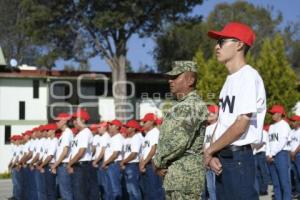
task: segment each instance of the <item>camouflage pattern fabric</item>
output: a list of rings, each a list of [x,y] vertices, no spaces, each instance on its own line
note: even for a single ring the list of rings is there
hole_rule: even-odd
[[[166,200],[200,200],[200,194],[184,194],[178,191],[169,191],[167,192],[166,193]]]
[[[193,72],[197,72],[197,66],[195,62],[191,61],[175,61],[174,63],[173,61],[172,70],[170,70],[172,71],[165,73],[172,76],[181,74],[182,73],[188,71]]]
[[[190,195],[194,196],[200,195],[204,187],[205,173],[205,169],[200,152],[203,144],[205,129],[205,122],[207,118],[207,107],[194,90],[181,99],[166,113],[165,113],[163,122],[160,128],[160,135],[156,153],[154,160],[154,164],[159,168],[168,168],[168,172],[164,178],[164,186],[166,193],[175,192],[178,194],[182,194],[182,198]]]

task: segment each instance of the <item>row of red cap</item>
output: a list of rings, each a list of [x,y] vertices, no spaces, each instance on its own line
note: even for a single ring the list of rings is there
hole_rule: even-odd
[[[101,122],[98,124],[92,124],[89,128],[93,131],[97,130],[97,128],[106,127],[109,125],[114,125],[121,128],[120,132],[124,132],[125,128],[134,128],[142,132],[142,128],[139,122],[135,120],[131,120],[124,124],[119,120],[114,120],[106,122]],[[56,137],[60,137],[61,133],[58,129],[57,125],[54,123],[51,124],[41,125],[30,130],[25,131],[22,135],[14,135],[9,139],[14,140],[19,140],[23,139],[23,136],[30,136],[36,131],[44,131],[55,130],[56,132]],[[87,111],[86,111],[82,109],[73,114],[63,113],[59,113],[55,120],[59,121],[60,120],[68,120],[72,118],[81,118],[85,120],[89,120],[90,116]],[[147,113],[141,120],[142,122],[153,121],[157,124],[161,124],[162,123],[162,119],[158,118],[154,113]],[[76,128],[72,128],[72,132],[77,135],[78,131]]]

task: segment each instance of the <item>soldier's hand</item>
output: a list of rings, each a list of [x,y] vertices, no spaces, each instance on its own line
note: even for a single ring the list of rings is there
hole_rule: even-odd
[[[210,169],[213,170],[216,175],[220,175],[222,172],[222,165],[220,161],[217,157],[213,157],[210,162],[209,165]]]
[[[210,149],[209,148],[205,150],[204,153],[204,160],[205,166],[209,166],[209,164],[213,157],[212,156],[210,152]]]
[[[168,170],[166,169],[157,169],[156,172],[159,176],[164,177],[167,173]]]

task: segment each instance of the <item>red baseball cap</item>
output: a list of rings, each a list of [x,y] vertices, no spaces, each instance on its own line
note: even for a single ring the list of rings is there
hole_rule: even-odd
[[[68,120],[73,116],[67,113],[61,112],[63,113],[59,113],[57,117],[54,119],[58,121],[61,120]]]
[[[86,121],[88,121],[90,119],[90,115],[89,114],[86,110],[82,109],[80,109],[72,115],[74,118],[80,118]]]
[[[263,127],[263,131],[264,130],[268,132],[269,130],[270,125],[269,124],[265,124]]]
[[[283,106],[278,104],[279,105],[273,105],[269,111],[268,112],[272,114],[277,113],[279,113],[285,115],[285,111]]]
[[[126,136],[126,129],[127,131],[126,127],[122,126],[120,130],[120,133],[125,136]]]
[[[218,113],[219,109],[220,108],[216,105],[210,105],[207,107],[209,112],[212,113]]]
[[[140,130],[141,127],[139,123],[135,120],[131,120],[127,122],[125,126],[129,128],[135,128],[136,130]]]
[[[25,131],[26,132],[22,135],[26,136],[24,135],[31,136],[33,132],[29,130]]]
[[[89,127],[92,132],[97,132],[97,127],[98,129],[99,124],[91,124],[90,127]]]
[[[157,118],[159,119],[155,119],[157,120],[155,121],[157,125],[161,125],[163,121],[163,119],[161,118]]]
[[[222,30],[220,31],[215,31],[211,30],[208,32],[208,36],[214,39],[231,38],[235,38],[243,42],[249,46],[252,46],[254,42],[256,37],[254,31],[247,25],[242,23],[236,22],[231,22],[227,24],[226,24]]]
[[[56,124],[49,124],[45,125],[43,129],[47,131],[52,130],[56,130],[58,128]]]
[[[71,128],[72,133],[75,135],[80,131],[76,128]]]
[[[118,120],[114,119],[116,120],[111,120],[113,121],[109,122],[110,125],[114,125],[118,127],[121,127],[122,126],[122,122]]]
[[[293,121],[300,121],[300,116],[299,115],[295,115],[291,117],[290,120]]]
[[[156,121],[157,119],[156,115],[153,113],[147,113],[141,121],[143,122],[150,121]]]

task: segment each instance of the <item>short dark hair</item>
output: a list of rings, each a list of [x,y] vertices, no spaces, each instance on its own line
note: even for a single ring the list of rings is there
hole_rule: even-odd
[[[246,56],[250,48],[250,46],[244,43],[243,51],[244,55],[245,56]]]

